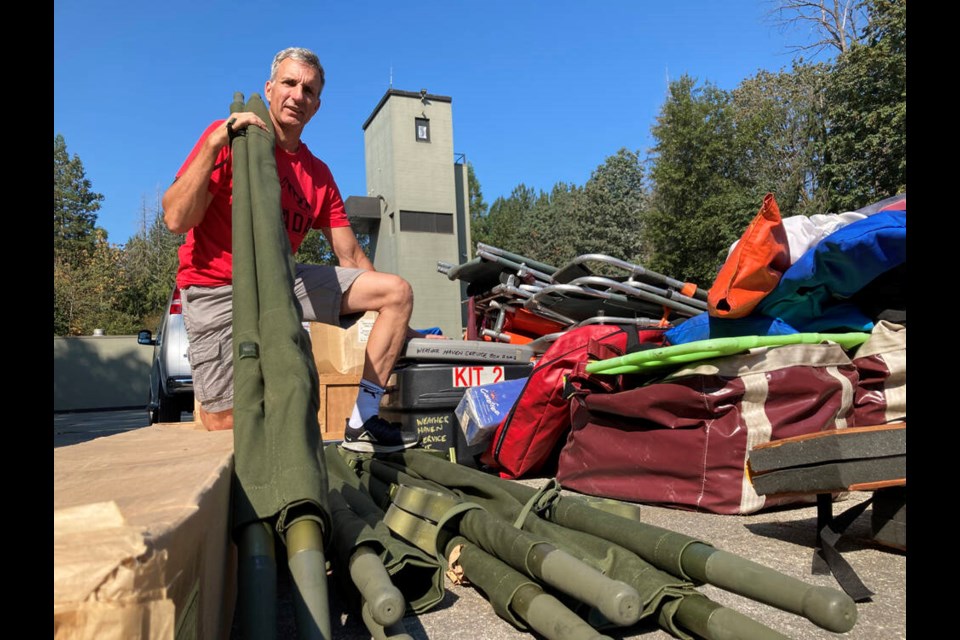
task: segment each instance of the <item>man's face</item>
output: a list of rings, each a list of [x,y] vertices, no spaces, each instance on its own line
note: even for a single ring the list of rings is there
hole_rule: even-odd
[[[320,107],[320,78],[317,69],[288,57],[280,63],[274,79],[265,83],[265,94],[269,103],[269,110],[276,123],[282,126],[304,127]]]

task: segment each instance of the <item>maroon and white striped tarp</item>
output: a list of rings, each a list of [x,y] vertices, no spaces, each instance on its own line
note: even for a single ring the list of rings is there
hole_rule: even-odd
[[[834,342],[759,348],[741,354],[689,364],[660,380],[609,393],[587,393],[575,396],[571,404],[571,431],[559,457],[556,477],[562,486],[586,494],[692,510],[728,514],[748,514],[776,505],[809,500],[801,497],[761,496],[755,492],[745,471],[750,449],[758,444],[782,438],[854,426],[854,408],[859,372],[845,351]]]
[[[856,426],[867,426],[885,424],[906,419],[906,327],[883,320],[877,323],[872,331],[871,337],[857,349],[852,361],[858,370],[859,380],[855,398],[855,416]]]

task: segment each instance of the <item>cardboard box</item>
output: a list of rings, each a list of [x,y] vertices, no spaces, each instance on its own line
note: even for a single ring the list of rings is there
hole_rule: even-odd
[[[319,374],[334,374],[353,375],[362,373],[367,342],[378,313],[370,310],[346,329],[322,323],[308,322],[314,360]]]
[[[320,398],[318,420],[321,433],[323,440],[342,440],[345,429],[346,421],[351,416],[357,397],[361,377],[360,373],[352,374],[328,374],[320,373],[319,378],[319,392]]]
[[[487,442],[494,433],[497,427],[509,413],[519,397],[527,381],[527,377],[472,387],[466,390],[455,411],[466,444],[472,446]]]
[[[181,425],[157,425],[54,449],[54,639],[126,640],[130,638],[169,640],[185,638],[226,640],[230,636],[236,592],[236,550],[229,537],[230,488],[233,465],[233,432],[208,432],[194,422]]]

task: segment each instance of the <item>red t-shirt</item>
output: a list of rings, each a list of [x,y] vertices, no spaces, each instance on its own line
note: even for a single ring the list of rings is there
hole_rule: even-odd
[[[310,229],[316,229],[349,226],[341,195],[328,166],[309,151],[302,140],[296,153],[288,153],[277,145],[275,155],[281,190],[281,204],[283,220],[290,241],[291,249],[295,253]],[[191,285],[208,286],[219,286],[232,283],[232,166],[230,148],[225,146],[218,154],[208,187],[214,196],[202,222],[187,233],[186,241],[179,249],[179,265],[176,283],[181,289]],[[216,128],[223,125],[224,119],[211,124],[203,134],[178,172],[178,179],[196,155],[207,136]]]

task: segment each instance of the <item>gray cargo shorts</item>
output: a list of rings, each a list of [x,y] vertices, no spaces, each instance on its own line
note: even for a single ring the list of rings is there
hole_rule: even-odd
[[[233,408],[232,323],[232,284],[216,287],[189,286],[181,291],[182,313],[189,341],[188,356],[192,371],[194,395],[206,412],[214,413]],[[303,313],[303,320],[347,327],[363,314],[339,315],[343,295],[364,270],[321,265],[297,264],[294,282],[294,293]]]

